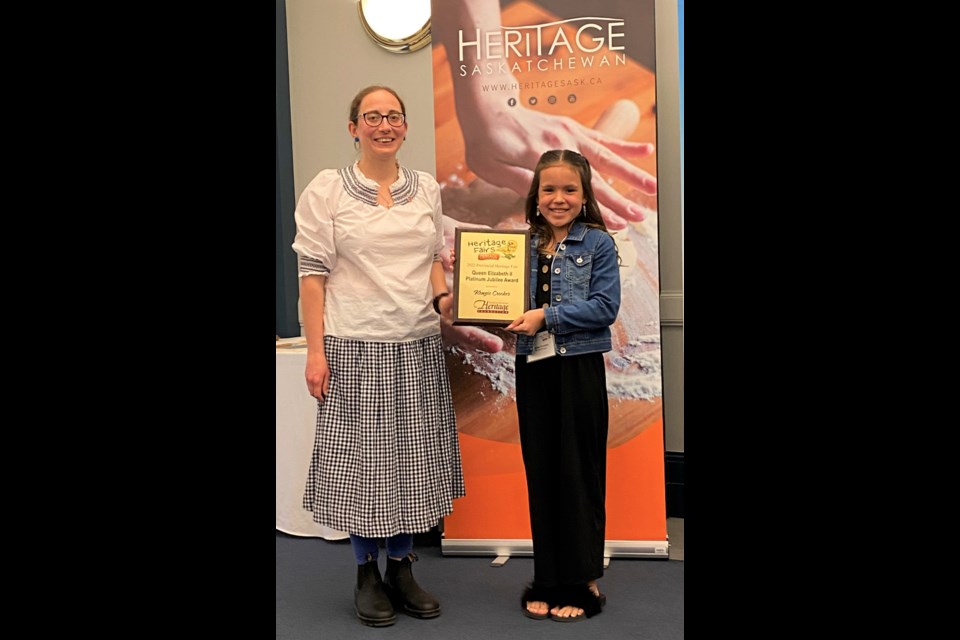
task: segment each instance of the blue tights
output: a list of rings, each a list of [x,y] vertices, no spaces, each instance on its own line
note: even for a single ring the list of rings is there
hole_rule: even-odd
[[[358,564],[364,564],[370,560],[377,560],[379,550],[377,538],[369,538],[353,534],[349,534],[352,546]],[[395,558],[404,558],[413,550],[413,535],[408,533],[402,533],[386,538],[386,549],[388,557]]]

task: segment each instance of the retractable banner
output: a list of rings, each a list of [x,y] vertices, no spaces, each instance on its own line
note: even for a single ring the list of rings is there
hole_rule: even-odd
[[[433,0],[431,17],[437,173],[441,185],[448,248],[453,246],[456,228],[525,230],[523,206],[538,157],[547,149],[570,148],[586,156],[594,173],[594,189],[621,256],[622,305],[615,325],[613,350],[605,355],[610,413],[607,471],[606,556],[667,557],[663,430],[656,171],[656,94],[654,0],[561,0],[555,1]],[[525,479],[518,434],[514,380],[515,336],[495,326],[445,326],[444,337],[459,428],[467,495],[454,503],[454,512],[443,521],[442,550],[451,555],[530,555],[532,548]]]

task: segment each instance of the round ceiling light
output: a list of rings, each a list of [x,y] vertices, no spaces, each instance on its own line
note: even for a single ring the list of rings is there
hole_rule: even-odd
[[[368,35],[380,46],[393,52],[400,53],[413,52],[426,46],[431,40],[431,0],[358,0],[358,10],[361,22]]]

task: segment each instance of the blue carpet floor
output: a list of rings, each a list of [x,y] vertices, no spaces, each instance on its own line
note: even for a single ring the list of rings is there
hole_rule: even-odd
[[[276,532],[276,640],[346,640],[372,638],[398,640],[488,640],[588,638],[592,640],[683,640],[684,631],[684,562],[675,560],[613,558],[598,586],[609,598],[603,614],[574,623],[530,620],[521,614],[520,594],[533,575],[533,558],[511,558],[503,567],[491,567],[492,557],[443,556],[439,546],[419,546],[414,549],[421,560],[412,566],[417,581],[439,599],[443,611],[440,617],[424,621],[400,614],[395,625],[382,628],[366,627],[358,622],[353,612],[353,587],[357,573],[350,543],[326,541],[318,538],[302,538]],[[385,555],[381,553],[381,569],[385,564]]]

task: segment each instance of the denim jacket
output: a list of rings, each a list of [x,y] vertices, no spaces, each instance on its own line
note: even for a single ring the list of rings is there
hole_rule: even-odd
[[[545,308],[546,330],[554,334],[557,354],[561,356],[610,351],[612,347],[611,326],[616,319],[621,301],[621,292],[619,268],[614,241],[608,233],[576,221],[569,229],[567,239],[560,246],[550,271],[550,306]],[[530,308],[536,308],[538,253],[537,249],[538,237],[533,233],[530,244]],[[516,355],[529,355],[533,352],[534,337],[521,334],[517,336]]]

